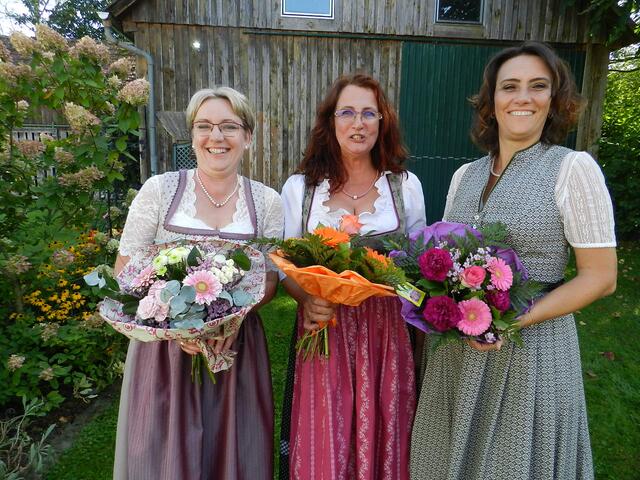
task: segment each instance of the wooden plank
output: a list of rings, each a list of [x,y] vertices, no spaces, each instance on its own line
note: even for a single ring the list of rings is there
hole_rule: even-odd
[[[164,109],[162,105],[163,99],[162,61],[162,38],[160,24],[149,24],[148,34],[149,42],[149,51],[153,58],[155,63],[154,74],[154,89],[156,97],[156,106],[158,110]]]
[[[174,38],[173,25],[167,24],[163,24],[161,27],[162,40],[163,44],[161,62],[161,74],[163,87],[162,91],[163,95],[163,101],[162,110],[176,111],[176,104],[175,91],[176,85],[175,80],[175,59]]]
[[[270,137],[272,140],[270,161],[271,169],[270,176],[268,184],[273,188],[279,191],[282,186],[282,180],[284,173],[284,164],[282,156],[284,152],[284,146],[282,122],[284,118],[283,105],[283,77],[281,67],[285,61],[283,58],[282,39],[279,38],[271,43],[270,60],[269,64],[271,68],[269,84],[271,88],[270,96],[271,98],[271,113],[269,117],[269,123]]]
[[[190,55],[189,48],[189,36],[188,27],[177,25],[174,28],[175,47],[176,67],[176,104],[177,110],[182,110],[186,109],[190,96],[194,93],[191,89],[189,76],[190,72],[189,59]]]
[[[515,17],[516,25],[516,33],[515,38],[519,40],[524,40],[526,37],[526,32],[528,20],[527,16],[528,12],[527,10],[528,4],[530,0],[520,0],[517,2],[518,6],[518,11],[516,19]]]
[[[553,17],[554,13],[553,8],[554,1],[549,1],[546,6],[544,26],[543,36],[540,40],[547,42],[552,41],[552,35],[551,33],[553,25]]]

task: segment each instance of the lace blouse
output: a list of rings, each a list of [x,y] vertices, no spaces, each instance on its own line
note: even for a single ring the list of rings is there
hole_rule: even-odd
[[[175,240],[185,236],[177,234],[168,234],[162,227],[164,220],[162,211],[164,188],[163,175],[158,175],[148,179],[143,185],[131,205],[121,239],[119,253],[124,256],[131,256],[136,250],[152,244]],[[261,201],[265,204],[260,210],[264,212],[262,216],[257,218],[258,230],[257,235],[269,237],[281,237],[283,229],[283,215],[281,198],[275,190],[262,185],[260,192],[256,193],[252,187],[255,202]],[[190,169],[187,173],[185,190],[173,215],[169,220],[172,225],[189,228],[214,231],[211,227],[196,217],[194,171]],[[250,234],[254,233],[246,198],[244,182],[239,180],[238,199],[231,223],[219,229],[220,233]]]
[[[572,247],[578,248],[616,247],[613,209],[609,193],[606,187],[604,177],[598,165],[592,157],[586,152],[571,152],[564,159],[555,186],[555,202],[563,220],[566,239]],[[464,164],[453,175],[447,196],[444,218],[451,209],[453,199],[465,172],[470,164]]]
[[[385,173],[374,183],[379,196],[375,201],[372,212],[363,212],[359,214],[359,221],[363,226],[360,231],[365,234],[374,232],[380,234],[392,231],[398,228],[398,223],[391,191]],[[304,191],[304,176],[300,174],[290,176],[282,188],[282,196],[285,220],[284,238],[296,237],[302,235],[302,207]],[[406,234],[424,228],[426,224],[424,198],[421,183],[414,173],[408,172],[408,176],[403,177],[402,188],[406,221]],[[309,215],[308,227],[311,231],[320,223],[326,226],[338,227],[342,215],[351,213],[344,209],[332,210],[324,204],[329,200],[329,181],[326,179],[316,187],[312,204],[313,208]]]

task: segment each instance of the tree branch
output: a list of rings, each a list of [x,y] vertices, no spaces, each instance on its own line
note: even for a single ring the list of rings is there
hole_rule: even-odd
[[[640,67],[635,67],[635,68],[623,70],[621,69],[610,69],[607,71],[611,72],[615,72],[626,73],[630,72],[639,71],[640,69]]]

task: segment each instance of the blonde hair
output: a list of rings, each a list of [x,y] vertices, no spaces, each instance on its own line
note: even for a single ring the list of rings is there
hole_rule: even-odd
[[[255,127],[255,115],[246,96],[232,88],[223,86],[209,89],[202,89],[196,92],[191,98],[186,110],[186,118],[187,128],[191,131],[193,127],[193,123],[198,110],[205,101],[216,98],[228,100],[234,113],[240,117],[245,128],[252,134]]]

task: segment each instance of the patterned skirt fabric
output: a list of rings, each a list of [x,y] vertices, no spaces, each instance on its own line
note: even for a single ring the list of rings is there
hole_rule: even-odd
[[[577,335],[573,318],[570,314],[523,330],[524,348],[509,343],[497,352],[482,353],[460,344],[447,344],[432,352],[425,344],[424,375],[412,436],[411,451],[411,478],[435,480],[502,480],[593,479],[592,462]]]
[[[359,307],[339,307],[337,317],[338,325],[329,331],[330,357],[309,360],[296,359],[290,441],[290,478],[309,480],[377,479],[394,480],[408,479],[409,445],[411,427],[415,408],[415,377],[412,350],[405,324],[400,315],[400,304],[397,298],[366,299]],[[298,334],[302,334],[302,320],[298,317]]]
[[[239,352],[230,371],[216,373],[216,384],[212,383],[204,371],[202,385],[191,382],[191,369],[192,357],[184,353],[176,342],[167,341],[150,343],[131,342],[129,349],[121,396],[114,471],[114,480],[144,480],[148,479],[169,480],[181,479],[208,480],[228,479],[239,480],[272,480],[273,462],[273,403],[268,352],[264,333],[259,316],[251,313],[244,321],[232,349]]]

